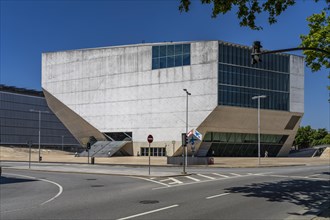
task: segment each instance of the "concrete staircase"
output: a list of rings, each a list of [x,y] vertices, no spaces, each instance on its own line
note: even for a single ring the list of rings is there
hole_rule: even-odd
[[[202,142],[197,152],[196,156],[199,157],[206,157],[209,150],[212,144],[211,142]]]

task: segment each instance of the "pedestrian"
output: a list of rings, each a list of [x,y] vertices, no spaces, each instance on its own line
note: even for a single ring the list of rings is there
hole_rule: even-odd
[[[268,151],[265,151],[265,157],[268,157]]]

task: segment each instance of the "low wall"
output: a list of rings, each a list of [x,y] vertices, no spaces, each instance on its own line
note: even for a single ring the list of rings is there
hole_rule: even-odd
[[[214,164],[214,158],[212,157],[187,157],[187,164],[190,165],[207,165]],[[183,157],[167,157],[167,164],[175,164],[182,165],[183,163]]]

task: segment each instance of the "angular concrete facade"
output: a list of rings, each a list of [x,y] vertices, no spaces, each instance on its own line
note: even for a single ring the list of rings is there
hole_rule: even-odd
[[[142,44],[46,53],[42,53],[42,86],[49,106],[82,145],[86,144],[90,135],[101,141],[107,139],[104,133],[119,132],[132,132],[134,156],[143,148],[148,146],[147,137],[151,133],[154,137],[153,147],[166,148],[167,155],[171,155],[181,147],[181,133],[185,133],[186,127],[186,93],[182,90],[186,88],[192,94],[189,98],[189,129],[197,128],[204,135],[208,132],[229,132],[256,133],[257,127],[257,109],[222,106],[218,104],[218,87],[219,41],[201,41],[197,42],[179,42],[190,44],[190,65],[167,68],[153,69],[152,64],[152,46],[178,44],[176,43]],[[288,135],[286,142],[278,155],[285,155],[292,144],[299,122],[290,130],[284,130],[292,115],[301,117],[303,113],[304,98],[303,93],[304,83],[303,58],[290,55],[290,111],[261,110],[261,126],[267,134],[275,134]],[[200,145],[196,145],[197,151]]]

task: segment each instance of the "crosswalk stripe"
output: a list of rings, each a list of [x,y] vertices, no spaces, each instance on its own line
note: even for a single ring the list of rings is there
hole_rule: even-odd
[[[227,178],[230,177],[222,174],[215,173],[211,173],[214,175],[215,175],[222,177]]]
[[[232,173],[229,174],[236,176],[242,176],[240,174]]]
[[[174,182],[168,184],[174,184],[175,183],[180,184],[184,183],[174,178],[169,178],[168,179],[173,181]]]
[[[210,179],[215,180],[216,178],[208,176],[201,174],[196,174],[199,176]]]
[[[185,176],[185,177],[194,181],[199,182],[200,180],[189,176]]]

